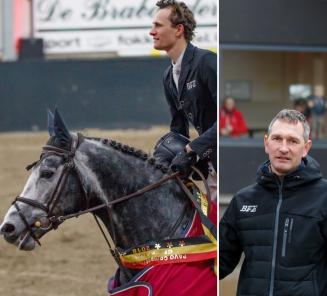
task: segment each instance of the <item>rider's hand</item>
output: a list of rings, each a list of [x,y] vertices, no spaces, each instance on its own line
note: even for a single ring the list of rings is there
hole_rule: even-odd
[[[172,171],[177,172],[177,170],[180,174],[181,179],[182,178],[186,178],[190,175],[191,171],[191,166],[195,164],[197,159],[196,154],[194,151],[187,152],[185,151],[180,151],[175,157],[172,161],[172,162],[170,167]]]
[[[203,175],[205,179],[207,179],[209,172],[209,166],[208,159],[201,159],[197,161],[198,162],[194,165],[197,169],[201,170],[200,171]],[[201,181],[202,179],[198,173],[196,172],[195,171],[192,175],[192,179],[197,181]]]

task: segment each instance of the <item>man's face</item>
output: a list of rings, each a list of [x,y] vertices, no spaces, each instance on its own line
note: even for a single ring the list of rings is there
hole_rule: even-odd
[[[171,9],[167,7],[168,8],[159,9],[155,15],[153,21],[153,25],[150,34],[153,38],[154,42],[154,48],[158,50],[162,50],[169,51],[176,43],[181,34],[180,35],[180,30],[179,25],[175,27],[172,27],[172,23],[169,19],[171,13]]]
[[[302,158],[306,156],[309,151],[311,147],[311,140],[309,140],[305,143],[303,135],[304,130],[302,124],[299,122],[296,124],[281,120],[276,120],[272,127],[271,132],[269,136],[266,135],[264,139],[265,151],[268,155],[271,163],[271,168],[274,173],[280,176],[287,174],[295,170],[300,165]]]

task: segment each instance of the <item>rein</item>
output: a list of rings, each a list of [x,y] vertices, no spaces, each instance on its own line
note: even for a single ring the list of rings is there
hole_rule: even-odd
[[[63,216],[60,216],[57,218],[58,222],[62,222],[68,219],[74,218],[84,214],[96,211],[100,209],[106,208],[110,208],[114,205],[120,203],[129,199],[143,194],[149,191],[159,187],[164,183],[176,177],[180,173],[176,172],[172,174],[161,179],[157,182],[146,186],[141,189],[136,191],[136,192],[123,196],[112,201],[107,203],[92,207],[82,211],[75,213]]]

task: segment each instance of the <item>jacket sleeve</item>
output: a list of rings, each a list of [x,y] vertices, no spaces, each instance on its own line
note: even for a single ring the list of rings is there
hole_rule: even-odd
[[[164,86],[165,96],[170,108],[171,117],[170,130],[181,134],[189,138],[189,126],[188,122],[185,117],[182,110],[178,110],[175,104],[175,103],[174,99],[170,93],[168,83],[166,79],[167,75],[168,74],[164,75],[163,84]]]
[[[233,136],[237,136],[242,135],[247,133],[248,131],[247,127],[246,122],[241,112],[237,110],[237,112],[235,112],[236,120],[237,118],[236,122],[237,124],[233,126],[232,134]]]
[[[237,265],[240,259],[243,250],[240,242],[238,233],[236,225],[236,213],[235,198],[233,198],[219,224],[219,278],[223,279],[233,271]]]
[[[201,77],[202,81],[206,84],[208,88],[212,98],[212,99],[217,107],[217,82],[218,84],[217,77],[217,55],[210,52],[204,56],[200,64],[200,69]]]
[[[321,233],[325,241],[326,244],[327,241],[327,217],[319,224],[320,226]]]
[[[201,63],[199,63],[201,79],[206,87],[207,87],[211,98],[215,104],[217,109],[217,56],[212,53],[208,53],[202,59]],[[210,151],[212,152],[213,147],[217,146],[217,122],[215,122],[208,130],[195,139],[190,143],[191,148],[196,152],[200,159],[206,158]]]
[[[189,144],[190,146],[196,153],[200,158],[201,159],[207,158],[209,154],[211,154],[214,148],[216,148],[217,144],[217,122],[215,122],[211,128],[210,128],[200,136],[196,138]]]

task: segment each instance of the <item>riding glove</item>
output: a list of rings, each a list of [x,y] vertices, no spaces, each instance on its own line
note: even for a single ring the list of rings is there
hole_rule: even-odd
[[[191,171],[191,166],[195,164],[197,159],[196,155],[197,154],[193,151],[186,153],[185,151],[182,151],[178,152],[174,159],[173,159],[170,167],[172,171],[177,172],[177,170],[180,174],[181,179],[182,178],[186,178],[190,175]]]
[[[209,172],[209,168],[208,159],[200,159],[195,165],[196,168],[200,170],[200,171],[203,175],[205,179],[207,179]],[[202,180],[202,179],[197,172],[194,172],[192,175],[192,179],[197,181]]]

